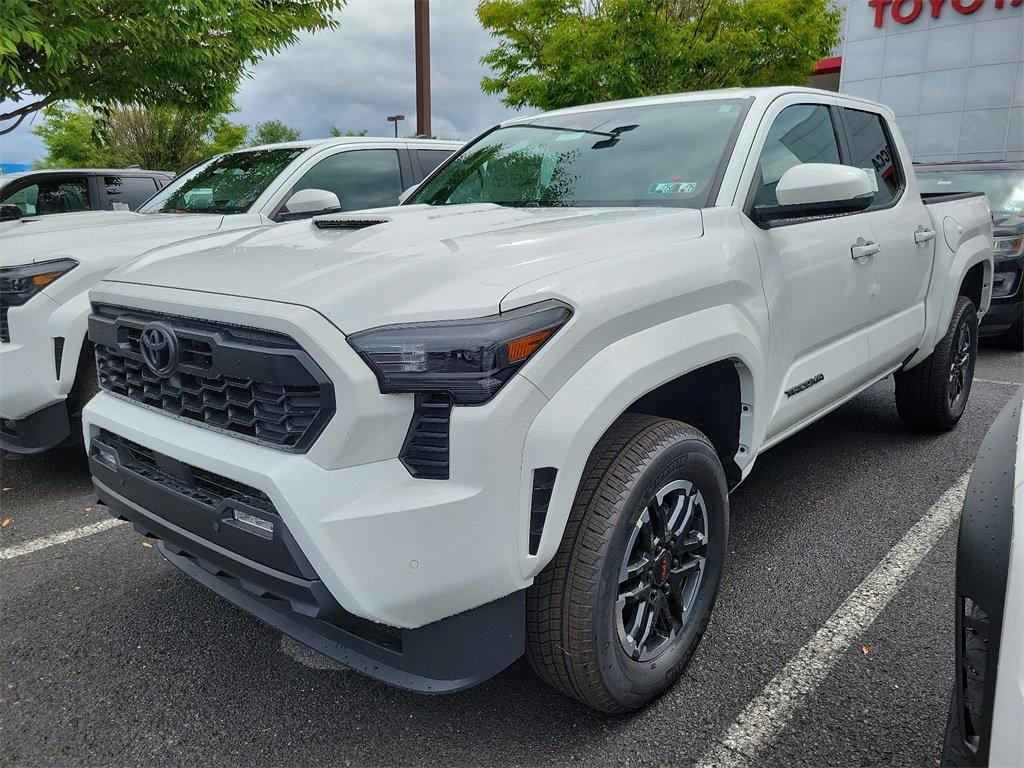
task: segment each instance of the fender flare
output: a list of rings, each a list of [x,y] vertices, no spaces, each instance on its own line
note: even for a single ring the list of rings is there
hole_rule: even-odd
[[[903,366],[903,370],[910,369],[929,357],[948,327],[960,288],[968,272],[979,264],[985,264],[982,294],[982,306],[978,307],[979,317],[987,311],[991,298],[993,271],[991,244],[985,234],[977,233],[959,243],[947,270],[937,262],[932,278],[932,285],[942,285],[944,289],[935,292],[935,296],[926,301],[926,313],[936,319],[929,323],[919,349]]]
[[[562,538],[586,462],[596,444],[615,420],[645,394],[674,379],[712,363],[732,360],[740,374],[741,402],[749,407],[741,413],[740,450],[734,459],[746,475],[757,452],[754,443],[757,396],[754,372],[763,370],[763,352],[758,333],[748,319],[731,305],[720,305],[674,319],[623,338],[606,347],[579,369],[550,399],[532,423],[525,440],[522,467],[519,529],[521,533],[520,565],[524,579],[532,580],[554,556]],[[558,470],[537,552],[531,556],[525,544],[529,537],[534,468],[553,467]],[[687,340],[686,348],[680,348],[680,340]]]
[[[64,337],[64,343],[58,385],[58,394],[66,397],[72,390],[75,384],[79,363],[88,328],[88,320],[91,310],[88,291],[83,291],[62,305],[50,315],[47,321],[47,334],[51,337]]]

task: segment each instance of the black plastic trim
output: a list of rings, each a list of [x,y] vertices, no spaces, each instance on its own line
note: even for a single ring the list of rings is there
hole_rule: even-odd
[[[448,479],[450,471],[450,423],[453,404],[452,398],[446,393],[420,393],[415,396],[415,410],[399,458],[412,476],[418,479]]]
[[[528,551],[529,555],[535,556],[538,551],[544,528],[555,481],[557,476],[557,469],[553,467],[536,468],[533,473],[533,480]]]
[[[984,196],[985,192],[961,192],[959,193],[922,193],[921,196],[925,205],[936,204]]]
[[[956,717],[952,731],[961,742],[954,748],[967,759],[961,765],[988,766],[1002,626],[1005,609],[1014,513],[1013,504],[1017,442],[1024,392],[1022,387],[1003,408],[985,437],[974,466],[963,506],[957,548],[955,615],[956,621],[956,670],[951,718]],[[943,755],[951,753],[948,733]],[[969,637],[973,646],[969,653],[964,648]]]
[[[44,408],[22,419],[17,420],[0,419],[0,449],[19,454],[37,454],[56,446],[71,436],[71,428],[67,404],[64,400]]]

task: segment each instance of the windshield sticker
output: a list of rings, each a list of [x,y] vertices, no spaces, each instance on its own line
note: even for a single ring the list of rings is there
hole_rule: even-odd
[[[670,182],[654,182],[648,187],[647,194],[658,194],[662,195],[681,194],[691,194],[695,192],[698,185],[694,182],[683,182],[678,179]]]

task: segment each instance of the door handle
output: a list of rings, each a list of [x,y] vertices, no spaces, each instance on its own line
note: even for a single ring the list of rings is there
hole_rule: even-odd
[[[914,234],[914,240],[916,244],[923,244],[935,238],[936,234],[934,230],[928,229],[924,229],[921,225]]]
[[[851,257],[856,260],[873,256],[879,253],[881,249],[880,245],[874,242],[864,242],[860,240],[857,243],[851,246]]]

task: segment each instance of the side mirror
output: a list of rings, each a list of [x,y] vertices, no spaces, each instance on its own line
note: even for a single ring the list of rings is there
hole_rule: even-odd
[[[874,177],[863,169],[844,165],[820,163],[806,163],[791,167],[782,176],[776,186],[777,205],[755,206],[755,215],[762,222],[769,222],[785,219],[837,215],[865,210],[872,203],[877,187]]]
[[[414,184],[403,191],[399,196],[398,200],[399,204],[403,203],[419,188],[420,184]]]
[[[0,222],[20,220],[24,214],[20,207],[14,204],[0,204]]]
[[[335,193],[325,190],[312,188],[297,191],[288,198],[286,205],[286,214],[310,214],[340,210],[341,202]]]

